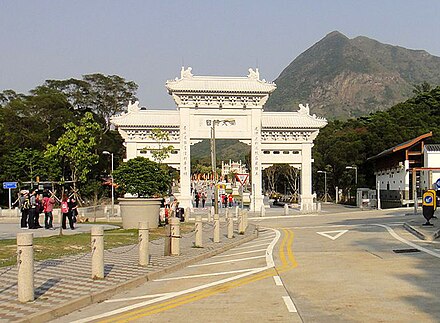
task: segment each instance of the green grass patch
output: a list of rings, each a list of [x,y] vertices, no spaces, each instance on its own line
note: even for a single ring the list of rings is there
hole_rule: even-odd
[[[57,259],[66,256],[90,252],[91,244],[91,238],[90,233],[81,233],[72,235],[59,235],[48,237],[38,237],[33,239],[34,249],[34,260]],[[138,244],[138,229],[113,229],[111,230],[106,230],[104,234],[104,248],[108,249],[127,245]],[[0,267],[10,266],[16,264],[16,254],[17,248],[16,243],[16,239],[9,239],[7,240],[0,240]],[[150,241],[165,237],[165,227],[158,228],[149,230],[149,235]],[[180,228],[182,234],[189,232],[194,228],[193,224],[182,223]]]

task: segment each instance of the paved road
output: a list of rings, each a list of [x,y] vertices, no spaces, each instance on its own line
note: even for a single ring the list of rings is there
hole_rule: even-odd
[[[349,210],[338,214],[326,213],[321,215],[262,218],[253,219],[263,228],[258,239],[170,275],[160,280],[146,283],[136,289],[116,296],[110,300],[59,319],[54,322],[88,322],[92,321],[109,322],[131,321],[138,322],[202,321],[213,322],[327,322],[375,322],[379,321],[410,322],[438,322],[440,318],[440,302],[438,298],[440,287],[440,279],[437,274],[440,263],[440,244],[422,242],[402,229],[402,224],[409,219],[406,210],[365,212]],[[418,252],[395,253],[409,249],[418,249]]]

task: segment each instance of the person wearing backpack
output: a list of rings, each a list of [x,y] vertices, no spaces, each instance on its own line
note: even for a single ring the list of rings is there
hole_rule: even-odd
[[[71,230],[74,230],[74,225],[73,221],[72,214],[69,209],[68,200],[68,199],[67,195],[63,194],[61,202],[62,222],[62,228],[65,229],[67,228],[66,225],[67,218],[69,221],[69,225]]]
[[[19,199],[19,206],[21,213],[21,228],[23,229],[27,229],[28,227],[29,208],[30,204],[29,199],[29,192],[26,190],[22,190]]]

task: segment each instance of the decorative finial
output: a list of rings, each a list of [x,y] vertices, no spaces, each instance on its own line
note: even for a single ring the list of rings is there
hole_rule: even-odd
[[[310,113],[309,105],[308,103],[304,106],[303,104],[299,104],[299,108],[298,113],[303,114],[309,115]]]
[[[140,111],[139,102],[140,101],[136,101],[133,105],[131,100],[130,99],[128,106],[128,112],[133,112]]]
[[[192,69],[193,68],[189,67],[185,70],[185,69],[182,65],[181,74],[181,78],[189,78],[193,76],[192,72],[191,74]]]
[[[257,67],[255,71],[251,68],[248,69],[249,73],[247,77],[251,79],[254,79],[259,80],[259,72]]]

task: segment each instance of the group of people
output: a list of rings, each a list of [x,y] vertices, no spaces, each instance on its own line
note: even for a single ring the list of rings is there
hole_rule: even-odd
[[[178,217],[182,223],[184,220],[184,209],[180,207],[179,206],[179,201],[172,195],[170,196],[166,196],[168,197],[162,199],[161,207],[159,217],[159,227],[163,224],[168,224],[168,218],[171,217]]]
[[[18,206],[21,212],[21,229],[38,229],[43,227],[40,224],[40,214],[44,212],[44,229],[54,229],[53,224],[53,210],[56,203],[59,202],[61,206],[62,218],[62,228],[67,230],[67,219],[69,223],[70,230],[74,230],[74,223],[76,222],[76,218],[78,214],[77,208],[78,206],[75,198],[73,194],[68,196],[67,193],[63,194],[61,200],[52,192],[48,190],[44,190],[42,193],[36,189],[30,190],[21,190],[15,205]]]
[[[194,192],[194,199],[196,208],[198,208],[201,200],[202,209],[203,207],[204,209],[206,203],[207,195],[205,191],[199,192],[196,189]]]

